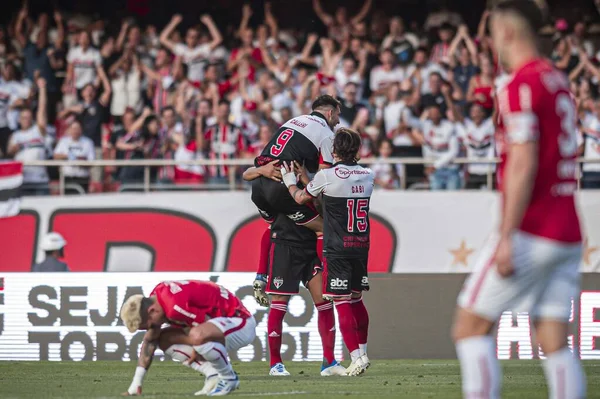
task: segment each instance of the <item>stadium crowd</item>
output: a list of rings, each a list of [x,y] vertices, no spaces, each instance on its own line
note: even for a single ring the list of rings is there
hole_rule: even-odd
[[[94,22],[77,14],[67,18],[59,11],[32,19],[26,4],[0,33],[0,156],[17,160],[170,159],[176,160],[253,158],[261,152],[275,130],[289,118],[310,112],[311,101],[319,94],[332,94],[342,102],[340,126],[352,127],[362,134],[361,158],[422,157],[437,160],[431,165],[409,165],[405,168],[382,161],[372,164],[378,188],[399,189],[401,178],[410,183],[426,182],[431,189],[482,188],[495,167],[485,163],[462,166],[451,162],[457,157],[487,160],[495,156],[494,89],[496,78],[503,75],[488,35],[488,11],[483,13],[477,30],[470,31],[459,14],[447,10],[430,14],[423,25],[372,12],[372,0],[366,0],[356,14],[351,15],[342,7],[326,12],[323,0],[313,0],[313,12],[328,29],[325,37],[309,31],[285,30],[268,2],[259,17],[250,5],[244,5],[238,29],[224,30],[206,13],[186,30],[181,30],[182,16],[176,13],[166,26],[138,25],[134,18],[123,19],[119,32],[110,35],[103,20]],[[588,36],[596,30],[583,19],[560,19],[540,33],[552,38],[549,54],[556,66],[568,74],[579,109],[580,153],[587,158],[600,159],[599,49]],[[142,182],[144,167],[112,168],[65,166],[63,170],[67,183],[79,184],[86,191],[110,190],[121,184]],[[229,175],[228,167],[177,166],[151,168],[151,180],[158,183],[226,183]],[[51,168],[31,166],[24,168],[25,190],[31,194],[47,194],[58,173]],[[600,187],[600,163],[583,164],[583,188]],[[255,26],[249,22],[258,18],[263,22]]]

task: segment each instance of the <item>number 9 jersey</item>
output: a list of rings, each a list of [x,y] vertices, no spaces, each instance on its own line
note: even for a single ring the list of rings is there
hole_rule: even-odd
[[[313,197],[322,196],[324,219],[324,232],[323,255],[329,258],[337,257],[344,258],[367,258],[370,245],[370,229],[369,216],[370,198],[373,190],[374,180],[374,175],[370,169],[364,168],[355,163],[337,163],[328,169],[320,170],[306,188],[307,193]]]
[[[500,123],[504,128],[507,144],[519,144],[529,142],[536,142],[538,157],[538,165],[531,197],[521,224],[520,230],[533,235],[565,243],[575,243],[581,241],[581,235],[574,195],[577,189],[576,176],[577,165],[576,158],[578,148],[577,137],[577,116],[576,107],[570,93],[568,79],[563,73],[555,69],[546,59],[536,59],[523,66],[512,75],[512,79],[498,92],[498,102]],[[512,155],[508,152],[499,167],[499,174],[503,176],[503,168]],[[504,182],[500,181],[500,190],[503,191]]]

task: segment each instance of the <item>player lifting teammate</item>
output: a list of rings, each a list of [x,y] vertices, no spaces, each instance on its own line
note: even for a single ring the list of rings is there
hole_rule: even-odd
[[[536,330],[536,337],[546,357],[543,362],[550,398],[580,399],[586,396],[585,376],[580,362],[568,348],[568,328],[571,311],[571,300],[580,294],[580,265],[582,254],[580,226],[575,206],[577,141],[576,134],[576,107],[569,93],[569,83],[565,75],[540,56],[536,43],[536,33],[543,21],[541,9],[531,0],[508,0],[499,4],[493,12],[491,22],[492,39],[500,60],[513,76],[498,93],[500,126],[506,137],[505,152],[499,170],[499,184],[502,195],[501,225],[499,233],[482,253],[482,258],[465,284],[459,298],[453,334],[461,366],[463,394],[465,398],[500,398],[501,372],[497,358],[492,329],[504,310],[516,308],[523,311],[529,311]]]
[[[316,236],[314,232],[303,226],[298,226],[284,214],[277,214],[271,226],[269,237],[269,255],[260,262],[265,262],[264,272],[267,276],[267,283],[266,292],[272,299],[268,317],[268,334],[270,365],[270,376],[285,376],[289,375],[281,359],[281,350],[283,327],[283,321],[291,295],[298,294],[300,281],[309,290],[318,313],[318,330],[321,338],[323,350],[323,363],[321,369],[321,376],[345,375],[347,370],[336,361],[334,356],[335,334],[335,314],[331,302],[323,299],[322,271],[321,262],[316,250]],[[279,167],[275,167],[275,161],[261,167],[248,169],[244,174],[244,179],[251,180],[263,175],[281,183],[281,175]],[[303,178],[304,182],[308,185],[308,178],[304,173]],[[270,301],[266,300],[266,306]]]
[[[255,337],[256,321],[238,298],[224,288],[212,282],[190,280],[188,281],[169,281],[158,284],[147,299],[141,295],[134,295],[127,299],[121,310],[121,318],[129,331],[146,330],[134,378],[126,394],[131,395],[141,395],[143,378],[151,364],[155,350],[159,347],[168,355],[189,367],[205,375],[205,386],[195,395],[223,396],[238,388],[239,380],[227,358],[228,351],[235,351],[252,343]],[[165,328],[160,327],[166,323],[172,326]]]
[[[319,171],[304,190],[298,187],[295,171],[287,164],[282,165],[282,177],[293,199],[299,204],[305,204],[322,195],[324,211],[324,237],[323,260],[324,297],[334,301],[339,317],[340,330],[353,362],[347,370],[347,375],[358,375],[364,372],[370,364],[366,352],[368,328],[368,313],[362,301],[362,292],[369,289],[367,270],[368,255],[370,244],[370,230],[369,215],[370,197],[373,191],[374,177],[370,169],[365,169],[357,164],[361,141],[360,134],[350,129],[340,128],[334,137],[333,152],[335,163],[332,168]]]
[[[329,167],[333,162],[332,154],[333,134],[333,128],[339,123],[340,103],[333,96],[323,95],[316,98],[312,105],[312,114],[293,118],[282,125],[265,148],[260,156],[255,159],[255,167],[267,166],[275,161],[296,162],[304,167],[311,173],[315,173],[318,168]],[[322,220],[312,203],[300,205],[290,198],[285,187],[267,176],[261,175],[252,182],[252,200],[257,207],[261,215],[268,223],[272,223],[278,213],[284,214],[298,225],[308,227],[318,235],[317,242],[317,254],[322,254]],[[264,291],[266,284],[266,257],[269,252],[270,242],[270,231],[265,231],[261,240],[261,261],[254,286],[257,301],[266,306],[268,301]]]

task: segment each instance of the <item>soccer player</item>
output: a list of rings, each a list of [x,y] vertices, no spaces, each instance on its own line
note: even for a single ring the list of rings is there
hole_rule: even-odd
[[[222,396],[228,394],[239,387],[239,381],[227,357],[228,351],[235,351],[252,343],[255,338],[256,321],[239,299],[226,289],[212,282],[190,280],[188,281],[168,281],[158,284],[147,298],[142,295],[132,295],[124,304],[120,313],[122,319],[129,331],[146,330],[134,378],[126,394],[131,395],[140,395],[142,391],[142,383],[145,375],[152,362],[155,350],[159,346],[168,356],[205,375],[205,386],[195,395]],[[172,325],[166,328],[160,328],[165,323]]]
[[[369,290],[367,266],[370,238],[369,209],[374,182],[373,172],[357,164],[361,141],[360,134],[350,129],[342,128],[337,131],[333,145],[333,154],[335,162],[332,168],[320,170],[304,190],[298,187],[295,171],[285,163],[282,167],[282,178],[292,198],[299,204],[304,204],[321,195],[324,211],[324,238],[323,259],[324,299],[333,300],[338,313],[341,333],[350,354],[352,361],[346,375],[358,375],[364,372],[370,364],[366,351],[368,330],[368,313],[362,301],[362,292]]]
[[[321,262],[316,250],[317,237],[314,232],[303,226],[298,226],[284,214],[277,214],[269,231],[269,245],[268,256],[261,260],[265,264],[263,273],[267,276],[266,293],[272,298],[265,301],[267,306],[271,303],[268,316],[268,336],[270,360],[270,376],[285,376],[289,375],[281,359],[281,352],[283,321],[291,296],[298,294],[301,281],[310,292],[318,313],[318,328],[322,343],[323,351],[322,376],[345,375],[346,369],[337,362],[334,356],[335,334],[335,314],[331,302],[323,299],[322,271]],[[281,182],[280,166],[275,168],[275,161],[261,167],[253,167],[244,172],[243,179],[251,181],[260,175]],[[303,174],[302,179],[308,185],[308,177]]]
[[[500,398],[501,373],[492,332],[493,326],[505,310],[515,308],[530,312],[536,331],[536,337],[546,357],[543,362],[550,398],[584,399],[586,392],[585,376],[579,360],[568,348],[568,323],[571,311],[571,299],[580,295],[580,280],[579,267],[582,255],[581,235],[574,197],[577,186],[575,178],[577,145],[576,128],[576,109],[569,93],[569,84],[566,76],[541,57],[536,44],[536,33],[543,20],[541,11],[532,0],[508,0],[498,4],[492,15],[491,30],[494,45],[504,66],[512,73],[511,80],[499,91],[498,98],[500,123],[506,137],[505,154],[499,170],[502,199],[501,223],[499,233],[482,253],[482,259],[466,282],[459,297],[453,333],[462,374],[462,391],[465,398]]]
[[[332,153],[333,135],[333,128],[339,123],[340,103],[333,96],[323,95],[316,98],[312,105],[312,114],[293,118],[283,124],[266,146],[261,155],[255,159],[255,166],[260,167],[275,161],[297,162],[301,165],[305,166],[310,173],[315,173],[317,169],[329,167],[333,162]],[[261,215],[268,223],[272,223],[278,213],[284,214],[298,225],[308,227],[317,234],[317,254],[322,254],[322,220],[312,203],[300,205],[291,199],[287,193],[285,186],[265,176],[261,176],[252,181],[252,200],[257,207]],[[266,285],[266,274],[258,273],[254,284],[255,296],[259,302],[265,300],[264,289]],[[270,244],[266,231],[261,240],[261,252],[263,260],[269,249]]]

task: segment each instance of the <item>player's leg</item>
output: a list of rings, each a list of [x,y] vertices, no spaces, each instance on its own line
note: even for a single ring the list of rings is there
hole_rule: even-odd
[[[291,295],[296,295],[299,291],[300,279],[296,278],[293,273],[294,265],[297,261],[292,247],[279,243],[272,243],[271,252],[268,262],[268,283],[266,289],[266,293],[270,295],[271,304],[269,310],[267,325],[268,340],[270,364],[270,370],[269,374],[273,376],[287,376],[291,374],[286,370],[281,357],[281,352],[283,328],[283,322]]]
[[[565,248],[557,248],[554,258],[561,259],[558,266],[550,277],[544,291],[540,297],[539,301],[532,313],[536,332],[536,339],[540,344],[546,357],[543,364],[551,399],[562,398],[584,398],[586,394],[586,378],[580,361],[571,351],[568,346],[569,322],[571,311],[571,299],[580,295],[580,278],[579,267],[581,259],[581,246],[562,246]]]
[[[269,307],[269,298],[265,291],[267,280],[268,261],[271,245],[271,231],[270,226],[263,232],[260,242],[260,251],[259,262],[257,268],[257,272],[255,280],[253,284],[254,297],[258,304],[265,307]]]
[[[174,328],[170,327],[162,330],[159,339],[159,348],[167,355],[173,359],[192,369],[201,373],[205,376],[205,382],[202,390],[198,391],[195,395],[205,395],[212,391],[216,386],[218,382],[218,372],[214,368],[211,363],[206,361],[201,357],[194,354],[194,348],[192,347],[190,337],[180,328]]]
[[[331,258],[325,257],[323,261],[323,297],[334,302],[338,315],[339,326],[342,337],[345,344],[351,357],[351,364],[347,369],[347,375],[359,375],[366,369],[363,365],[360,356],[359,342],[357,324],[352,310],[351,295],[352,265],[347,259],[339,258]]]
[[[456,310],[452,334],[461,368],[463,397],[488,397],[492,399],[499,398],[501,385],[501,369],[496,356],[495,343],[491,333],[496,314],[490,317],[481,315],[474,309],[477,304],[479,309],[485,307],[478,304],[482,297],[488,296],[487,287],[501,279],[496,273],[495,266],[492,261],[496,246],[497,240],[493,237],[484,247],[474,271],[466,281],[458,299],[458,306]]]
[[[346,369],[337,362],[334,355],[335,341],[335,314],[332,302],[323,298],[323,281],[321,268],[319,258],[313,258],[307,265],[306,271],[310,273],[304,277],[304,285],[309,291],[318,313],[318,330],[321,338],[323,351],[323,358],[321,372],[321,376],[345,375]]]
[[[352,279],[352,292],[351,301],[352,309],[357,325],[360,355],[364,357],[363,360],[367,364],[367,368],[371,365],[367,355],[367,346],[369,323],[369,315],[363,300],[363,292],[370,290],[367,267],[368,262],[368,258],[354,260],[354,265]]]
[[[197,326],[191,328],[188,334],[191,343],[196,353],[201,356],[204,360],[210,363],[217,372],[219,380],[214,389],[207,394],[209,396],[222,396],[231,392],[239,387],[239,380],[233,369],[228,357],[227,349],[225,345],[226,339],[224,332],[219,326],[209,321]],[[195,361],[194,357],[189,361]]]

